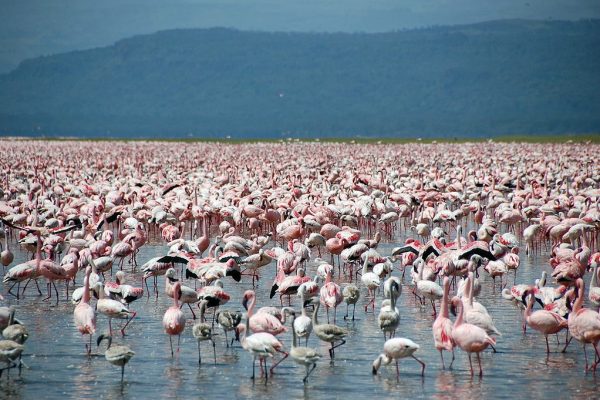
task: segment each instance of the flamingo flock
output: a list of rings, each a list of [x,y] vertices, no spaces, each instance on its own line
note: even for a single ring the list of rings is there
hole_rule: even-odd
[[[545,341],[547,358],[551,356],[550,334],[563,343],[553,352],[566,351],[575,338],[585,356],[584,373],[595,373],[600,362],[600,252],[600,165],[597,145],[575,143],[546,145],[485,143],[403,145],[290,142],[245,144],[125,142],[24,141],[10,140],[0,142],[0,237],[5,301],[15,305],[0,307],[0,359],[5,365],[0,372],[22,366],[29,330],[17,318],[22,302],[72,303],[73,326],[84,338],[86,356],[93,355],[92,339],[97,335],[97,348],[107,338],[106,360],[120,367],[123,383],[125,366],[134,356],[125,328],[154,322],[139,319],[136,304],[167,298],[172,305],[163,310],[162,327],[173,360],[183,350],[180,337],[194,337],[198,346],[198,366],[203,369],[201,343],[211,342],[216,369],[221,333],[228,349],[235,341],[252,356],[252,380],[257,380],[256,359],[263,380],[273,379],[277,367],[289,357],[303,368],[302,381],[344,359],[344,348],[355,345],[354,320],[372,317],[384,337],[367,344],[373,358],[365,361],[365,373],[378,374],[382,366],[396,362],[396,376],[400,376],[399,360],[410,357],[421,365],[420,375],[425,375],[426,365],[416,354],[439,351],[439,369],[465,370],[455,366],[455,352],[465,353],[469,374],[483,376],[482,353],[502,358],[503,334],[484,304],[511,301],[522,321],[522,335],[534,334]],[[408,307],[427,312],[417,314],[431,331],[433,341],[417,343],[403,335],[403,319]],[[521,257],[544,258],[536,281],[519,281]],[[158,256],[146,259],[142,248],[158,248]],[[483,285],[490,285],[492,296],[480,297]],[[345,318],[338,318],[337,307],[346,302]],[[118,331],[113,331],[113,319],[124,321]],[[446,366],[443,353],[452,353],[452,361]],[[328,349],[328,358],[319,351],[321,343]],[[119,345],[112,346],[113,337],[120,334]],[[276,299],[265,305],[266,294]]]

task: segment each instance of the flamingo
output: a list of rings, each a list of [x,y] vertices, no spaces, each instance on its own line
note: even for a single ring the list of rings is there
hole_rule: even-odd
[[[467,323],[463,321],[464,308],[462,300],[455,296],[452,300],[452,304],[456,307],[461,307],[452,329],[452,338],[455,344],[468,354],[471,376],[474,374],[471,358],[471,354],[474,352],[476,353],[479,366],[479,376],[483,375],[479,353],[485,349],[490,345],[495,345],[496,341],[491,337],[481,328],[475,325]]]
[[[524,321],[531,327],[544,335],[545,337],[547,351],[547,355],[549,355],[550,349],[549,350],[548,335],[551,334],[555,334],[568,327],[568,323],[566,319],[554,312],[546,310],[538,310],[532,313],[532,309],[534,301],[534,296],[533,287],[524,292],[523,297],[523,302],[528,298],[527,306],[524,312]]]
[[[251,290],[248,290],[244,292],[242,303],[247,312],[249,321],[246,325],[255,333],[266,332],[275,336],[287,331],[287,328],[283,325],[279,319],[269,313],[263,312],[254,313],[256,298],[255,292]]]
[[[127,321],[121,329],[122,336],[125,336],[125,330],[129,324],[137,314],[137,312],[129,310],[125,305],[118,301],[105,297],[104,286],[102,282],[97,282],[94,290],[100,295],[96,306],[97,311],[107,316],[109,324],[109,335],[112,336],[112,326],[111,322],[113,318],[122,319],[126,319]],[[86,295],[86,291],[84,289],[84,296]]]
[[[198,345],[199,364],[201,364],[201,350],[200,343],[203,341],[211,341],[213,348],[214,362],[216,365],[216,354],[215,343],[213,339],[212,329],[211,325],[205,322],[204,314],[208,303],[208,301],[204,300],[199,303],[200,311],[200,321],[193,326],[192,330],[192,334],[197,341]]]
[[[600,353],[598,347],[598,343],[600,340],[600,313],[583,307],[583,301],[585,285],[583,280],[580,277],[576,282],[576,286],[578,294],[577,298],[568,317],[568,327],[569,331],[573,337],[583,344],[585,358],[586,362],[585,371],[591,370],[595,371],[597,366],[600,361]],[[589,367],[586,348],[587,344],[591,344],[594,346],[596,361]]]
[[[167,309],[163,317],[162,323],[166,334],[169,335],[171,354],[172,358],[174,355],[172,340],[172,336],[175,335],[180,336],[185,327],[186,318],[179,306],[178,299],[181,295],[181,283],[176,282],[173,287],[173,305]]]
[[[418,279],[416,283],[416,292],[420,294],[423,297],[429,299],[433,308],[433,316],[437,316],[437,313],[435,305],[435,301],[441,299],[443,295],[443,290],[440,285],[435,282],[430,281],[423,278],[424,263],[420,263],[418,269]]]
[[[361,278],[361,282],[368,290],[369,302],[365,306],[365,312],[367,312],[368,306],[371,304],[374,312],[375,296],[375,289],[379,288],[381,282],[379,276],[372,272],[367,272],[368,262],[369,258],[365,257],[362,267]]]
[[[382,363],[388,365],[394,360],[396,361],[396,365],[397,377],[399,377],[399,369],[398,360],[402,358],[411,357],[421,364],[421,374],[423,377],[426,366],[426,364],[413,355],[421,347],[408,338],[390,338],[384,343],[383,352],[373,361],[372,370],[373,375],[376,375]]]
[[[336,320],[336,315],[337,307],[343,300],[343,296],[339,285],[332,281],[332,270],[328,270],[326,277],[326,281],[324,285],[320,290],[320,302],[325,308],[327,312],[328,322],[329,320],[329,309],[334,307],[334,324]]]
[[[449,300],[449,286],[450,282],[448,277],[444,277],[443,284],[443,295],[441,300],[440,311],[435,320],[432,327],[435,347],[440,353],[443,369],[445,369],[445,365],[443,355],[443,350],[450,351],[452,352],[452,360],[449,368],[451,369],[455,358],[454,349],[455,344],[452,337],[452,332],[453,326],[449,316],[448,304]]]
[[[124,345],[112,346],[112,336],[108,336],[103,334],[98,337],[97,342],[97,346],[100,346],[101,342],[105,339],[109,342],[105,353],[105,357],[107,361],[114,365],[121,366],[121,383],[123,383],[124,377],[124,370],[125,366],[129,361],[135,354],[129,346]]]
[[[274,368],[290,354],[284,351],[284,346],[276,337],[269,333],[265,332],[260,332],[247,336],[247,326],[249,322],[247,318],[246,324],[240,324],[236,327],[236,331],[239,336],[242,347],[253,355],[253,370],[251,379],[255,380],[255,362],[257,357],[259,358],[261,366],[261,376],[263,372],[262,365],[264,362],[264,373],[267,380],[268,378],[266,361],[266,357],[273,357],[278,352],[284,355],[278,362],[271,367],[270,371],[273,375]]]
[[[321,304],[320,301],[316,301],[313,299],[309,301],[316,306],[312,318],[313,331],[320,340],[331,344],[331,348],[329,350],[330,359],[333,360],[335,356],[335,348],[339,347],[346,343],[345,337],[348,335],[348,331],[334,324],[319,324],[317,318],[319,308]],[[337,341],[341,342],[336,345],[334,345]]]
[[[295,329],[292,329],[293,335],[292,346],[290,352],[292,359],[297,363],[305,366],[305,375],[302,381],[306,384],[308,380],[309,375],[313,372],[316,367],[316,363],[321,359],[322,355],[315,350],[311,348],[305,347],[301,347],[297,346],[297,334]],[[296,326],[296,316],[295,312],[291,312],[292,320],[292,326]]]
[[[7,365],[7,367],[0,369],[0,378],[4,370],[13,368],[17,366],[15,360],[20,359],[21,355],[24,350],[24,346],[23,345],[11,340],[0,340],[0,362],[5,362]]]
[[[353,306],[353,310],[352,320],[353,322],[355,318],[355,310],[356,304],[360,298],[360,291],[356,285],[352,284],[349,284],[343,288],[342,294],[347,306],[346,314],[343,319],[347,319],[349,315],[348,309],[350,304],[354,305]]]
[[[227,336],[227,331],[234,331],[241,321],[242,317],[242,313],[225,310],[217,312],[216,316],[217,322],[222,328],[224,332],[226,345],[228,348],[230,345]],[[234,338],[231,339],[231,345],[233,345]]]
[[[74,314],[74,321],[79,332],[83,335],[89,335],[90,340],[89,347],[86,342],[86,350],[89,357],[91,355],[92,341],[92,337],[96,330],[96,314],[94,308],[89,304],[90,298],[90,293],[89,278],[92,271],[92,267],[87,267],[85,272],[83,298],[81,302],[75,307]]]
[[[400,315],[398,310],[396,307],[396,301],[400,294],[400,283],[394,279],[387,279],[384,284],[386,296],[388,298],[385,302],[390,304],[382,305],[378,319],[379,328],[383,331],[385,341],[386,337],[386,333],[389,333],[391,339],[394,335],[400,321]]]

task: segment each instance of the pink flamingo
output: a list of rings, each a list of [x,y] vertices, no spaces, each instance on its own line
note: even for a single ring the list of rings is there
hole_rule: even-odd
[[[287,294],[288,297],[288,305],[291,305],[291,295],[298,293],[298,289],[302,284],[306,282],[311,281],[310,277],[305,276],[304,268],[299,268],[296,270],[297,274],[296,275],[285,277],[277,289],[277,291],[280,295],[280,302],[282,307],[282,297]]]
[[[263,373],[262,367],[264,362],[264,373],[267,380],[268,378],[266,357],[272,357],[278,352],[284,355],[280,360],[271,367],[270,372],[273,374],[275,367],[290,355],[284,351],[284,346],[276,337],[269,333],[265,332],[260,332],[247,336],[247,326],[249,322],[247,319],[246,324],[239,324],[236,328],[236,332],[239,336],[242,347],[253,355],[253,373],[251,379],[255,380],[255,362],[257,357],[259,358],[261,371],[261,377]]]
[[[456,307],[460,306],[460,310],[457,318],[454,324],[452,332],[452,338],[457,346],[459,347],[468,354],[471,375],[474,374],[471,357],[471,353],[475,352],[476,353],[479,366],[479,376],[483,375],[480,358],[480,353],[490,345],[495,345],[496,341],[491,337],[481,328],[463,321],[464,308],[462,300],[455,296],[452,300],[452,304]]]
[[[325,308],[327,312],[328,323],[329,321],[329,309],[334,307],[334,324],[336,320],[336,315],[337,307],[343,300],[343,296],[342,291],[339,285],[332,281],[333,270],[328,268],[325,284],[321,287],[320,292],[320,302]]]
[[[443,355],[443,350],[450,351],[452,352],[452,360],[449,368],[451,369],[455,358],[454,349],[455,344],[452,338],[452,334],[453,326],[449,316],[448,301],[449,303],[449,286],[450,282],[448,277],[444,277],[443,284],[443,294],[440,306],[441,310],[434,322],[432,328],[435,347],[440,353],[443,369],[445,369],[445,365]]]
[[[74,321],[79,332],[83,335],[89,335],[90,341],[89,346],[86,342],[86,348],[88,356],[91,354],[92,342],[92,337],[96,330],[96,315],[93,307],[89,303],[90,297],[89,277],[93,268],[87,267],[85,272],[84,285],[84,291],[82,301],[75,307],[74,314]]]
[[[586,362],[585,371],[591,370],[595,371],[597,366],[600,361],[600,353],[598,347],[598,343],[600,340],[600,314],[594,310],[583,308],[583,302],[585,285],[583,280],[580,277],[576,282],[576,286],[578,294],[577,298],[568,317],[568,329],[572,336],[583,344],[585,358]],[[586,346],[591,343],[594,347],[596,360],[589,368]]]
[[[178,299],[181,295],[181,283],[176,282],[173,287],[174,292],[173,301],[174,301],[173,306],[169,307],[164,314],[162,323],[165,331],[169,336],[171,351],[171,355],[173,358],[174,354],[172,340],[172,335],[178,335],[179,338],[184,329],[185,327],[186,319],[178,304]],[[178,338],[178,352],[179,350],[179,340]]]
[[[345,237],[341,239],[337,237],[334,237],[327,240],[325,245],[327,249],[331,255],[331,264],[334,265],[334,255],[338,255],[338,265],[339,263],[339,256],[344,249],[348,245],[348,241]]]
[[[548,334],[555,334],[568,327],[568,323],[566,319],[554,312],[546,310],[539,310],[532,312],[534,301],[534,289],[530,288],[524,292],[522,297],[524,304],[528,298],[527,306],[524,312],[524,321],[532,328],[543,334],[545,337],[547,352],[548,356],[550,351],[549,349]]]
[[[122,241],[114,245],[112,248],[111,256],[114,258],[120,258],[119,266],[121,271],[123,269],[123,265],[125,257],[132,256],[133,261],[133,255],[136,249],[135,244],[135,239],[132,237],[128,237],[128,241]],[[133,265],[137,267],[137,262]]]
[[[279,319],[269,313],[263,312],[254,313],[254,309],[256,300],[255,292],[251,290],[247,290],[243,296],[242,303],[247,312],[249,320],[249,327],[254,333],[263,332],[267,332],[273,335],[277,335],[287,331],[287,329]]]

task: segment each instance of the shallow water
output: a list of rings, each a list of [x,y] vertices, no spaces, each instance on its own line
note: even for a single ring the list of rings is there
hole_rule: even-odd
[[[480,276],[483,286],[479,301],[487,307],[502,335],[497,340],[498,354],[487,351],[482,354],[484,377],[470,377],[467,356],[458,349],[453,371],[442,370],[439,355],[433,345],[431,308],[417,307],[406,278],[398,306],[401,311],[401,323],[396,336],[409,338],[422,346],[416,355],[427,364],[424,378],[420,377],[420,365],[411,359],[400,360],[400,379],[396,378],[394,364],[381,368],[378,376],[371,375],[371,363],[382,350],[384,339],[377,325],[378,306],[373,314],[363,312],[365,290],[357,308],[355,321],[343,321],[345,303],[339,306],[337,323],[350,329],[347,344],[337,349],[335,363],[330,363],[326,346],[311,335],[309,346],[319,348],[324,356],[306,385],[301,384],[304,369],[288,359],[279,366],[274,377],[251,382],[252,357],[236,343],[233,348],[226,349],[222,332],[217,326],[217,362],[213,365],[211,345],[202,343],[203,364],[199,367],[196,341],[191,334],[192,318],[188,307],[183,309],[188,318],[186,329],[181,337],[180,352],[171,359],[168,338],[162,328],[162,315],[172,302],[163,294],[164,278],[159,278],[160,297],[136,301],[131,308],[139,313],[128,328],[125,339],[115,333],[115,343],[125,342],[137,353],[125,368],[125,383],[120,384],[120,369],[108,363],[103,356],[85,357],[85,341],[75,328],[73,321],[73,305],[65,300],[64,286],[59,285],[60,303],[41,301],[34,288],[28,288],[25,298],[18,301],[7,295],[4,303],[17,305],[17,317],[28,326],[30,335],[23,358],[29,369],[24,369],[20,379],[12,369],[10,382],[4,375],[0,381],[0,393],[11,398],[136,398],[153,396],[157,398],[195,397],[228,398],[356,398],[363,395],[385,398],[524,398],[554,398],[562,394],[584,398],[598,398],[598,378],[584,371],[584,355],[580,344],[573,340],[566,353],[561,353],[565,332],[560,333],[561,346],[551,337],[551,355],[546,359],[544,337],[531,330],[522,335],[520,310],[500,297],[499,289],[492,291],[492,281],[483,270]],[[543,269],[549,270],[547,254],[528,258],[522,254],[516,282],[531,283],[540,276]],[[279,305],[278,295],[269,301],[268,294],[275,271],[275,262],[262,269],[257,291],[257,306]],[[239,284],[228,277],[224,283],[232,298],[224,309],[241,309],[242,292],[252,288],[251,279],[245,275]],[[166,246],[154,243],[144,246],[138,256],[140,265],[152,257],[166,253]],[[98,333],[108,331],[108,320],[102,315],[97,316]],[[139,270],[132,275],[130,266],[126,266],[130,283],[136,285],[142,280]],[[378,251],[383,255],[388,255],[397,242],[380,244]],[[14,265],[25,260],[26,253],[17,251]],[[279,337],[289,349],[291,333]],[[313,276],[317,267],[309,266],[307,273]],[[299,308],[298,298],[292,297],[293,305]],[[451,355],[444,353],[448,364]],[[326,317],[321,311],[320,321]],[[394,275],[402,274],[396,268]],[[120,324],[113,321],[113,328]]]

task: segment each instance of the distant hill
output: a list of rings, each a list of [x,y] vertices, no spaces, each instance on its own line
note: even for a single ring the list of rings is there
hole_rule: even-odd
[[[502,134],[550,134],[600,132],[600,19],[574,22],[513,20],[375,34],[289,33],[247,32],[221,28],[165,31],[121,40],[112,46],[31,59],[21,63],[14,71],[0,76],[0,135],[54,135],[144,137],[267,137],[420,136],[425,137],[482,136]]]

